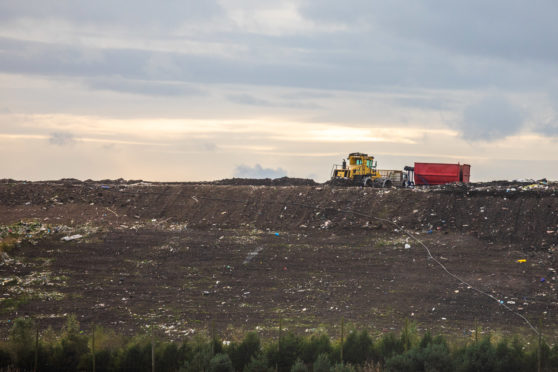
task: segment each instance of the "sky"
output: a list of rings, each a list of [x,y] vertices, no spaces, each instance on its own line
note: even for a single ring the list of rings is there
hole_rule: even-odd
[[[558,27],[558,2],[551,0],[434,1],[326,0],[222,0],[108,1],[0,0],[0,157],[0,177],[30,180],[123,178],[157,181],[192,181],[242,177],[299,177],[325,181],[330,177],[333,164],[338,164],[351,152],[364,152],[375,156],[380,169],[401,169],[416,162],[470,163],[472,181],[512,179],[558,179]]]

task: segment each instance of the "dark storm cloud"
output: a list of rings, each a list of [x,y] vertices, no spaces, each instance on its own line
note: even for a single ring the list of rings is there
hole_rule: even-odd
[[[61,146],[73,145],[76,141],[74,135],[68,132],[55,132],[50,134],[50,136],[48,140],[50,144],[54,145]]]
[[[256,165],[252,167],[245,165],[240,165],[235,168],[234,173],[234,177],[243,178],[278,178],[286,176],[287,173],[284,169],[280,168],[275,169],[271,168],[263,168],[260,164],[256,164]]]
[[[492,96],[484,99],[467,107],[464,111],[463,115],[463,119],[459,126],[460,133],[463,138],[470,141],[491,141],[500,139],[517,133],[521,130],[524,119],[524,114],[522,110],[514,105],[509,101],[502,97]]]

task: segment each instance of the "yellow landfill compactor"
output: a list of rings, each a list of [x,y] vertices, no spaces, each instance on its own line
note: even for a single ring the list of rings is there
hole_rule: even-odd
[[[347,159],[349,162],[344,159],[342,165],[334,165],[332,173],[332,183],[341,185],[345,184],[350,185],[377,187],[392,187],[392,181],[388,178],[382,177],[377,169],[377,162],[374,161],[374,157],[363,153],[356,152],[354,153],[350,153]]]

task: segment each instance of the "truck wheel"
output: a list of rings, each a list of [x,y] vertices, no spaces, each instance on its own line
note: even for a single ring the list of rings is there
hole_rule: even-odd
[[[390,188],[392,185],[392,183],[390,179],[385,179],[383,183],[382,187],[386,188]]]
[[[372,187],[374,186],[373,184],[373,180],[372,182],[371,178],[367,177],[368,178],[365,178],[363,183],[364,185],[364,186],[368,187]]]

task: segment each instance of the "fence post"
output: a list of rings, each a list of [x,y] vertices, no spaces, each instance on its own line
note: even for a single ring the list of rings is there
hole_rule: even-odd
[[[344,341],[344,317],[342,317],[341,320],[341,336],[340,351],[341,363],[343,366],[344,362],[343,355],[343,351],[344,345],[343,347]]]
[[[281,348],[282,330],[282,318],[280,318],[279,321],[279,330],[278,349],[278,355],[279,361],[281,358]],[[275,369],[275,371],[278,371],[278,362],[276,362]]]
[[[215,332],[215,328],[214,319],[212,319],[211,322],[211,331],[210,329],[211,335],[211,350],[213,357],[215,354],[215,339],[216,341]]]
[[[154,341],[153,324],[151,324],[151,366],[152,372],[155,372],[155,352]]]
[[[96,371],[95,360],[96,356],[95,355],[95,325],[93,322],[92,329],[92,371],[94,372]]]
[[[39,337],[39,326],[37,321],[36,328],[35,347],[34,363],[34,367],[33,371],[36,372],[38,371],[38,355]]]
[[[542,317],[539,318],[538,337],[538,347],[537,356],[538,362],[537,371],[540,372],[541,372],[541,361],[542,355],[541,351],[542,335]]]
[[[475,345],[478,341],[478,323],[476,317],[475,320],[475,337],[474,339]]]

